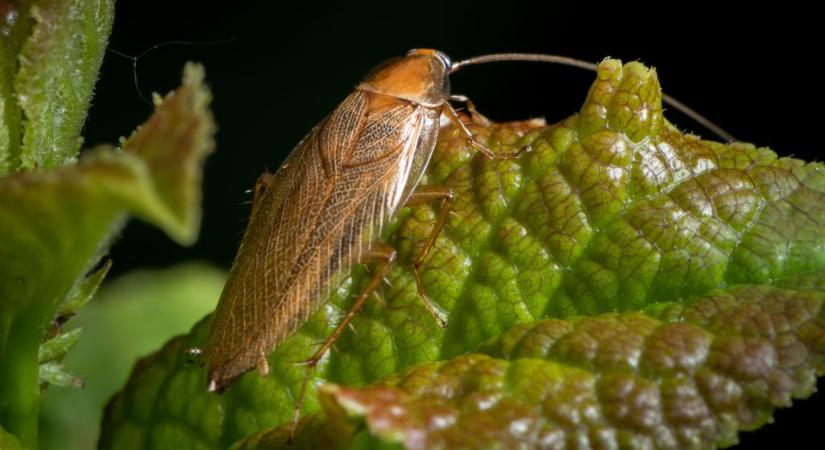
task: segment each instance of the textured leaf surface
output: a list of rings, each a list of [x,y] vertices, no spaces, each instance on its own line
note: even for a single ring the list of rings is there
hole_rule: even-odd
[[[363,389],[327,385],[322,389],[348,414],[365,417],[371,430],[386,440],[401,442],[409,449],[438,448],[516,448],[520,445],[538,448],[708,448],[736,443],[736,431],[757,428],[769,419],[774,406],[790,406],[792,398],[806,397],[815,389],[817,372],[825,370],[824,292],[747,286],[741,286],[718,291],[688,307],[667,304],[658,317],[640,313],[607,314],[570,320],[548,319],[514,328],[486,349],[492,357],[474,353],[445,362],[418,366],[397,377]],[[339,410],[330,407],[328,416]]]
[[[473,151],[453,128],[443,131],[425,182],[451,185],[455,193],[454,212],[424,267],[423,287],[449,320],[449,329],[440,330],[417,299],[409,265],[431,229],[438,207],[422,206],[406,210],[387,235],[402,255],[382,293],[385,304],[371,301],[320,366],[314,384],[335,383],[323,389],[326,418],[310,415],[298,438],[308,449],[329,436],[324,420],[337,430],[336,445],[366,448],[401,442],[410,448],[502,443],[528,438],[534,443],[595,445],[615,441],[631,447],[728,445],[739,431],[757,427],[769,417],[773,408],[809,394],[822,367],[821,272],[825,266],[825,178],[822,165],[777,156],[772,151],[741,143],[725,145],[682,134],[662,118],[661,94],[655,72],[639,64],[606,60],[578,115],[550,127],[535,121],[472,127],[492,149],[509,152],[530,144],[531,151],[514,160],[486,160]],[[209,319],[137,365],[128,385],[107,407],[101,449],[214,448],[276,448],[283,443],[284,428],[267,431],[289,421],[304,369],[290,362],[305,359],[330,332],[365,279],[361,269],[301,331],[270,355],[271,377],[247,374],[221,397],[206,393],[203,371],[184,365],[186,347],[203,346]],[[344,416],[364,416],[370,433],[349,434]],[[319,411],[319,396],[311,389],[303,412]],[[376,399],[384,395],[399,408],[375,410]],[[381,416],[395,411],[407,419],[394,421]],[[478,431],[486,419],[488,432]]]
[[[60,307],[67,301],[65,313],[70,313],[85,300],[100,280],[93,276],[84,283],[83,275],[98,262],[110,239],[130,213],[157,225],[181,243],[192,243],[199,227],[201,162],[213,147],[214,125],[208,107],[211,96],[203,84],[203,71],[200,66],[190,65],[185,69],[183,86],[160,102],[153,116],[124,143],[123,149],[100,148],[90,152],[76,164],[49,171],[39,170],[15,173],[0,179],[0,334],[0,399],[0,423],[29,447],[36,439],[37,408],[39,404],[38,371],[38,347],[47,335],[48,324],[61,312]],[[56,373],[48,366],[45,373],[50,376]]]

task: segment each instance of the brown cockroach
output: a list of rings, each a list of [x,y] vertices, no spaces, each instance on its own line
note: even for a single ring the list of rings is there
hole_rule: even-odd
[[[441,116],[445,115],[466,137],[467,141],[487,157],[512,157],[494,153],[476,141],[449,101],[464,99],[450,94],[450,74],[467,65],[506,60],[553,62],[595,70],[595,64],[555,55],[519,54],[486,55],[454,63],[442,52],[418,48],[387,62],[369,74],[341,104],[303,138],[275,173],[261,175],[256,186],[249,223],[215,313],[205,350],[208,390],[223,391],[235,378],[256,366],[264,377],[268,372],[267,355],[291,335],[315,313],[354,264],[371,261],[380,263],[375,275],[330,336],[305,363],[312,369],[329,349],[386,274],[397,253],[387,245],[376,241],[383,229],[404,205],[443,200],[442,208],[424,249],[413,265],[418,291],[425,307],[442,326],[446,324],[420,287],[418,269],[446,220],[452,193],[447,187],[418,185],[435,147]],[[667,96],[666,101],[713,130],[710,122]]]

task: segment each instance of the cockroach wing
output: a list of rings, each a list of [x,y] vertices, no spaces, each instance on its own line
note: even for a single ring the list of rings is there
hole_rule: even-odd
[[[225,388],[236,377],[252,367],[305,322],[368,249],[371,242],[379,237],[384,226],[394,215],[420,178],[434,148],[440,111],[388,96],[356,90],[293,150],[257,203],[218,305],[205,351],[208,379],[218,389]]]

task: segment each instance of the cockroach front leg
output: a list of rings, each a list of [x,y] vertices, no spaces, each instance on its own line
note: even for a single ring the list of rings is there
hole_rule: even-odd
[[[455,102],[463,103],[466,105],[466,109],[470,114],[472,121],[483,126],[488,127],[492,124],[492,121],[478,111],[474,104],[467,96],[461,95],[450,95],[450,101]]]
[[[491,159],[510,159],[518,157],[522,152],[526,151],[531,147],[527,146],[523,147],[514,152],[504,153],[498,153],[494,152],[479,142],[465,124],[458,113],[452,105],[448,103],[444,103],[444,112],[448,118],[464,135],[468,143],[485,156]]]

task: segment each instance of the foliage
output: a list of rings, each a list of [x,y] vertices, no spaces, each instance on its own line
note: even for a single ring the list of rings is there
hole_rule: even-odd
[[[679,132],[663,118],[657,73],[639,64],[605,60],[579,114],[549,127],[538,121],[472,125],[472,130],[490,147],[505,153],[529,147],[518,159],[488,160],[477,154],[453,128],[443,130],[425,182],[450,185],[455,193],[454,212],[427,261],[422,275],[425,291],[449,320],[449,329],[440,330],[417,297],[410,266],[433,224],[438,206],[418,206],[405,211],[385,236],[401,255],[381,292],[382,302],[369,302],[316,371],[293,448],[514,448],[617,447],[640,448],[708,448],[733,444],[739,431],[755,429],[769,420],[774,410],[811,394],[824,367],[823,306],[825,291],[825,175],[821,164],[777,157],[773,151],[742,143],[723,145]],[[208,318],[138,363],[126,387],[108,404],[100,449],[223,448],[254,449],[284,448],[293,406],[304,372],[299,365],[330,332],[369,277],[360,269],[299,332],[269,355],[271,374],[265,379],[253,372],[244,376],[222,396],[206,393],[203,370],[186,364],[186,348],[203,346],[209,324]]]
[[[130,213],[163,228],[171,237],[186,245],[194,241],[199,227],[201,162],[213,147],[214,126],[208,108],[211,96],[203,84],[204,73],[199,65],[186,66],[182,87],[157,103],[155,114],[118,148],[104,147],[88,150],[78,159],[81,130],[112,23],[113,3],[107,0],[91,1],[25,0],[0,2],[2,46],[0,50],[0,174],[7,174],[0,179],[0,416],[0,441],[5,446],[13,442],[30,449],[37,448],[38,411],[46,385],[77,386],[81,381],[62,367],[61,360],[78,339],[80,331],[63,332],[61,325],[90,299],[108,269],[108,261],[86,278],[105,253],[112,238]]]
[[[185,332],[193,322],[213,309],[216,296],[225,281],[225,270],[197,263],[188,263],[168,268],[135,270],[105,283],[89,305],[83,308],[68,324],[76,330],[82,329],[82,337],[62,363],[84,381],[84,389],[50,389],[44,402],[41,415],[40,444],[42,449],[93,449],[96,445],[102,411],[105,404],[125,383],[136,359],[153,351],[160,346],[171,336]]]

